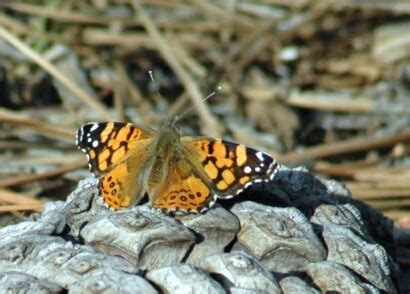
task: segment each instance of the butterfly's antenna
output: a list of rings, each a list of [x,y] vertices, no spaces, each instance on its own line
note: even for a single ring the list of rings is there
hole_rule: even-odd
[[[181,114],[182,115],[176,115],[172,122],[171,126],[175,126],[175,125],[179,120],[190,112],[198,106],[198,104],[195,104],[192,106]],[[220,91],[221,91],[222,87],[220,86],[218,86],[214,91],[207,96],[201,101],[202,103],[209,99],[215,95]]]
[[[159,91],[158,83],[156,81],[154,77],[153,72],[154,71],[150,70],[148,71],[151,81],[152,81],[154,85],[154,89],[158,97],[162,99],[162,97]]]

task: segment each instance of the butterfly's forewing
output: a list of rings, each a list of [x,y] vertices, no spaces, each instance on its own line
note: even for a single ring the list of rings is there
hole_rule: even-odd
[[[141,189],[142,185],[137,177],[144,165],[144,156],[147,147],[150,143],[152,138],[152,133],[127,123],[111,122],[104,122],[100,123],[89,123],[82,126],[77,132],[77,145],[87,156],[89,163],[90,169],[100,180],[100,191],[105,204],[112,209],[117,209],[128,206],[137,200],[141,193],[137,188]]]
[[[194,167],[200,168],[207,177],[213,188],[220,198],[230,198],[235,196],[254,183],[270,181],[274,176],[277,170],[278,165],[275,159],[267,154],[244,145],[218,139],[183,137],[182,141],[184,145],[196,151],[189,157]]]
[[[138,128],[129,123],[113,122],[103,122],[99,123],[87,123],[77,130],[76,144],[87,156],[91,171],[96,174],[103,174],[120,162],[124,160],[132,152],[142,152],[152,137],[152,135],[149,131]]]

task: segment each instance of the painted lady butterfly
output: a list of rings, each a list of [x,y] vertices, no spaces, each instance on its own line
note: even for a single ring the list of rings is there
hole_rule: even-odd
[[[151,205],[167,213],[181,212],[186,213],[196,213],[205,211],[213,205],[217,198],[232,198],[254,183],[271,181],[276,174],[278,165],[275,159],[267,154],[242,145],[218,139],[203,137],[194,137],[180,136],[174,127],[167,126],[157,131],[149,130],[137,127],[129,123],[110,122],[84,124],[77,132],[77,145],[88,157],[90,169],[100,180],[99,185],[101,195],[106,206],[115,210],[127,207],[139,202],[146,192],[148,194]]]

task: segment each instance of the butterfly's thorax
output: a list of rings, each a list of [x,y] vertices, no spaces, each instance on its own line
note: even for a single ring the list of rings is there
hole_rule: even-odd
[[[161,128],[155,136],[154,142],[153,145],[154,151],[157,158],[165,158],[172,155],[173,152],[175,148],[179,145],[180,141],[180,137],[176,130],[170,127],[166,126],[166,127]]]
[[[165,181],[168,173],[170,159],[172,158],[174,160],[181,156],[182,156],[180,140],[180,136],[175,129],[168,126],[165,126],[159,130],[155,137],[151,146],[151,150],[149,150],[148,159],[149,157],[151,162],[147,165],[148,169],[148,180],[147,182],[149,191],[153,187],[159,186],[157,184]]]

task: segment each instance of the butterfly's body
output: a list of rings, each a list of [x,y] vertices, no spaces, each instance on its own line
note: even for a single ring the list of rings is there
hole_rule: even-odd
[[[146,190],[151,192],[151,194],[157,185],[162,182],[166,179],[167,170],[168,170],[167,162],[173,158],[177,159],[180,156],[181,152],[179,149],[179,143],[180,139],[176,131],[166,126],[161,129],[154,135],[152,144],[147,148],[145,158],[145,168],[147,177],[146,181],[147,185]]]
[[[190,137],[180,136],[172,126],[165,126],[158,131],[148,130],[125,123],[108,122],[87,124],[80,128],[77,134],[77,144],[88,156],[91,170],[100,180],[100,188],[103,200],[107,206],[113,209],[120,209],[139,202],[146,192],[152,206],[159,208],[168,213],[176,211],[187,212],[202,212],[209,208],[215,201],[217,197],[224,198],[231,198],[253,183],[272,179],[276,171],[277,164],[275,160],[266,154],[239,144],[203,137]]]

